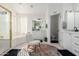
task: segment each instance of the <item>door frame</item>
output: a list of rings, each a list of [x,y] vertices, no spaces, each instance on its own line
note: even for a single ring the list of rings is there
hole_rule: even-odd
[[[49,17],[50,23],[50,31],[49,32],[51,32],[51,21],[51,16],[55,15],[59,15],[58,23],[59,21],[58,26],[58,45],[60,40],[59,39],[59,32],[60,26],[61,14],[62,13],[58,12],[53,14],[52,14],[49,16],[50,18]],[[49,36],[51,37],[51,35]],[[51,38],[49,39],[51,40]],[[50,34],[51,33],[49,33],[49,34]]]
[[[9,31],[10,35],[10,49],[12,46],[12,12],[8,9],[5,7],[1,5],[0,4],[0,8],[4,9],[5,10],[10,13],[10,23],[9,21],[10,27]]]

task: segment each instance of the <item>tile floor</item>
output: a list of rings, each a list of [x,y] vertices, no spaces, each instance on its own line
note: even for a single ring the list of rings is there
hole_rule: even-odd
[[[54,46],[59,49],[64,49],[57,43],[47,43],[43,42],[43,43],[48,44],[52,46]],[[14,47],[14,49],[23,49],[21,48],[25,46],[29,43],[24,43],[18,46]]]
[[[21,44],[11,49],[21,49],[26,46],[26,48],[28,43],[27,42],[22,44]],[[48,44],[52,46],[54,46],[59,49],[64,49],[57,43],[47,43],[43,42],[43,43]],[[4,53],[0,55],[3,55],[7,52]],[[9,51],[8,49],[7,51]]]

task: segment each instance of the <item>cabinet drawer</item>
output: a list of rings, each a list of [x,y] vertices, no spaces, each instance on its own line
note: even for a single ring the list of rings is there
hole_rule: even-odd
[[[79,36],[73,36],[78,39],[79,39]]]
[[[78,47],[79,47],[79,42],[74,42],[74,45]]]
[[[79,50],[77,49],[73,49],[73,53],[78,56],[79,56]]]
[[[72,40],[72,41],[79,42],[79,36],[74,36]]]
[[[78,49],[79,49],[79,42],[73,42],[72,45],[73,48]]]
[[[79,55],[79,43],[76,42],[72,44],[72,51],[75,55]]]

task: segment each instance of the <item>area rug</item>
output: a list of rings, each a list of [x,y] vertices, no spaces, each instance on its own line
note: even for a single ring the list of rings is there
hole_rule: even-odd
[[[3,55],[6,56],[17,56],[18,52],[22,49],[12,49],[5,54]]]
[[[76,56],[76,55],[67,50],[57,50],[62,54],[60,55],[67,56]]]
[[[28,53],[29,56],[60,56],[60,53],[58,52],[56,47],[48,45],[49,44],[29,44],[27,48],[25,47],[19,52],[18,56],[23,56],[24,54],[24,56]],[[25,52],[26,52],[26,53],[25,54]]]

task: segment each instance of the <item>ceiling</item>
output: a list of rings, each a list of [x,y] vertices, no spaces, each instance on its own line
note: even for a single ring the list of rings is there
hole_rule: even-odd
[[[69,6],[70,8],[70,6],[75,4],[70,3],[3,3],[1,4],[9,7],[14,11],[17,13],[22,14],[34,14],[32,15],[37,14],[35,15],[40,14],[45,14],[47,10],[50,10],[48,8],[55,10],[57,9],[59,10],[60,9],[65,5],[68,7]],[[58,9],[58,8],[59,8],[59,9]]]
[[[7,5],[17,13],[24,14],[44,14],[46,12],[47,8],[47,5],[49,4],[43,3],[6,3],[6,5]]]

